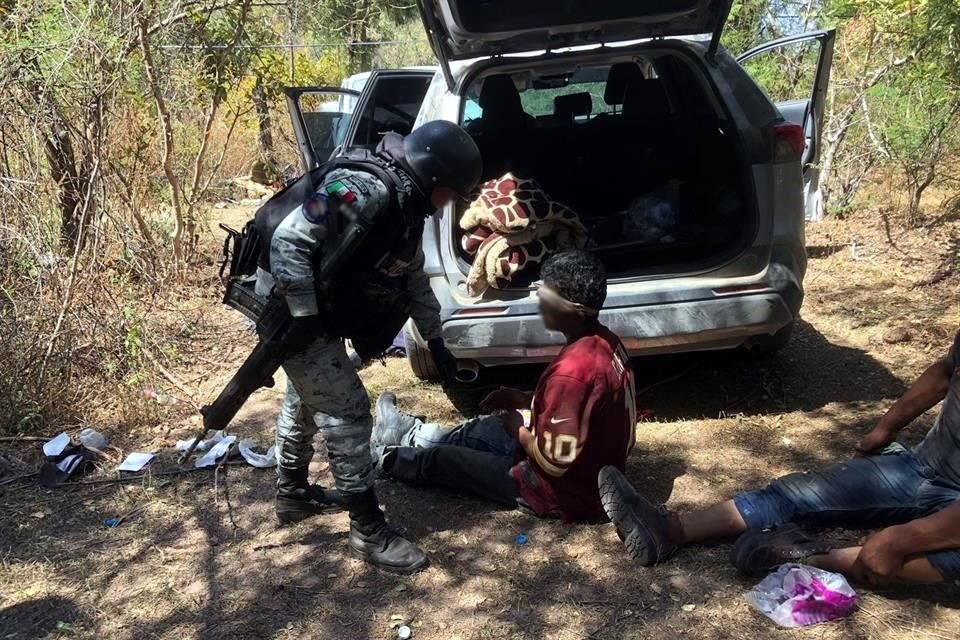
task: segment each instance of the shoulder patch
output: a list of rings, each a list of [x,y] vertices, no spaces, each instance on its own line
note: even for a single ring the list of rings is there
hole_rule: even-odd
[[[356,200],[356,194],[343,183],[340,179],[331,183],[326,186],[326,192],[328,196],[335,196],[339,198],[341,202],[350,203]]]
[[[304,217],[310,222],[314,224],[322,224],[326,219],[329,209],[328,200],[326,194],[314,192],[303,205],[302,209]]]

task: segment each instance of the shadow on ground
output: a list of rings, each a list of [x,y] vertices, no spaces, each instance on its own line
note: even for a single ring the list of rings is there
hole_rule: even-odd
[[[12,640],[44,637],[51,634],[72,632],[76,623],[83,617],[74,602],[68,599],[56,596],[47,596],[20,602],[0,609],[0,628],[3,632],[3,638]]]
[[[808,411],[821,408],[830,403],[861,402],[895,398],[905,390],[904,384],[881,363],[861,349],[833,343],[808,323],[799,321],[790,342],[779,354],[766,356],[739,350],[650,356],[633,359],[639,407],[651,408],[657,416],[667,419],[713,418],[727,414],[766,415],[798,410]],[[524,365],[513,367],[487,369],[474,387],[454,387],[448,393],[455,405],[466,415],[476,415],[480,401],[488,392],[502,385],[532,390],[544,366]]]
[[[272,515],[272,473],[228,466],[216,474],[206,471],[119,485],[66,486],[52,492],[28,484],[0,488],[8,516],[0,520],[0,559],[7,570],[0,621],[13,638],[52,637],[65,633],[60,622],[80,637],[143,638],[393,638],[395,623],[411,624],[416,639],[476,638],[547,639],[745,638],[770,637],[773,627],[746,606],[740,595],[751,586],[726,564],[727,545],[693,548],[660,567],[648,569],[629,563],[610,525],[571,525],[539,519],[519,511],[499,511],[468,497],[385,482],[377,485],[389,519],[428,551],[433,565],[412,578],[384,574],[350,557],[346,546],[346,514],[322,516],[293,527],[277,528]],[[653,410],[653,421],[628,462],[627,475],[651,500],[683,502],[708,490],[718,494],[758,485],[770,477],[763,463],[798,469],[847,456],[854,435],[835,435],[849,421],[846,405],[869,409],[851,415],[875,414],[880,406],[903,391],[903,383],[861,350],[831,343],[810,325],[800,324],[794,340],[779,357],[759,358],[741,353],[696,354],[637,359],[639,405]],[[947,590],[898,592],[915,620],[939,620],[958,598]],[[856,617],[794,637],[841,638],[878,637],[868,618]],[[534,387],[538,368],[519,367],[489,376],[480,385]],[[244,425],[272,424],[277,406],[275,397],[247,413]],[[452,394],[468,416],[489,388],[479,387]],[[783,439],[807,427],[795,416],[810,420],[811,440],[795,447],[782,446]],[[133,514],[117,528],[105,527],[104,518]],[[523,533],[528,542],[518,546],[516,536]],[[870,596],[887,607],[891,601]]]

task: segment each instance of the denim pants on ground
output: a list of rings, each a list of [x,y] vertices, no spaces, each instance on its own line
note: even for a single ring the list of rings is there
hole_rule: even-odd
[[[518,442],[504,430],[502,418],[496,416],[485,416],[467,421],[455,428],[420,421],[401,438],[401,446],[388,451],[383,459],[383,472],[398,479],[412,483],[436,485],[475,495],[508,506],[516,506],[519,493],[510,471],[514,463],[514,453]]]
[[[763,489],[737,495],[733,501],[750,529],[764,529],[788,522],[793,522],[818,526],[848,526],[858,528],[876,528],[889,526],[928,516],[960,500],[960,488],[943,481],[934,470],[918,461],[912,451],[896,442],[878,455],[873,455],[835,464],[819,471],[791,474],[775,480]],[[960,548],[927,553],[927,558],[946,580],[960,582]]]

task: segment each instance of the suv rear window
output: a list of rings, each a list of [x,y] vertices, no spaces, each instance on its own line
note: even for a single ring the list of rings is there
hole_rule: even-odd
[[[536,118],[555,114],[555,98],[585,93],[589,94],[592,104],[590,115],[578,115],[577,120],[586,120],[597,114],[613,112],[615,108],[605,103],[604,96],[609,67],[592,67],[579,69],[569,74],[542,76],[519,75],[514,78],[514,82],[517,86],[523,111]],[[467,123],[482,116],[482,109],[479,104],[479,95],[483,87],[475,85],[468,90],[464,104],[463,122]]]
[[[460,0],[451,3],[455,8],[459,22],[467,31],[477,33],[490,33],[542,28],[560,25],[587,24],[635,18],[639,15],[655,16],[665,14],[679,14],[697,8],[698,0],[643,0],[642,9],[638,11],[638,0],[622,0],[598,2],[554,2],[547,11],[542,0]]]
[[[561,88],[528,89],[520,94],[522,106],[527,113],[534,116],[550,115],[554,113],[554,98],[580,93],[589,93],[591,97],[593,106],[591,114],[603,112],[606,107],[603,98],[605,82],[585,82],[583,83],[572,83]]]

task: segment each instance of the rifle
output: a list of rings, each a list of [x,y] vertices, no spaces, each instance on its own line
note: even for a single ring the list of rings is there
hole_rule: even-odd
[[[262,387],[274,387],[274,375],[281,365],[296,349],[298,345],[290,343],[288,334],[292,321],[286,302],[280,297],[271,294],[257,320],[257,331],[260,337],[256,346],[214,401],[200,409],[203,419],[203,429],[179,459],[180,464],[187,460],[202,439],[212,430],[222,430],[228,425],[253,392]]]

